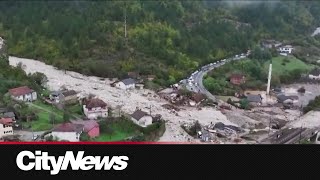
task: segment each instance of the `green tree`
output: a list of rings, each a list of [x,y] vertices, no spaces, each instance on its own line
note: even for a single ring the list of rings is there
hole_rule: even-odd
[[[37,84],[40,86],[46,85],[44,84],[48,82],[48,79],[46,75],[42,73],[38,72],[34,73],[29,75],[29,76],[31,79],[32,80]]]
[[[65,111],[63,113],[63,121],[65,122],[69,122],[70,120],[70,116],[69,112]]]
[[[240,108],[245,109],[249,109],[250,107],[249,103],[247,99],[244,99],[240,100]]]
[[[49,116],[49,123],[50,123],[54,126],[56,119],[55,115],[52,113],[50,113]]]

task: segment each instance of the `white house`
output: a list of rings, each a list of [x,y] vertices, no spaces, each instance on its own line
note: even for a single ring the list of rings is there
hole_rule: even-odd
[[[2,137],[9,135],[13,135],[13,127],[12,129],[13,120],[10,118],[1,118],[0,121],[0,139],[2,139]]]
[[[23,87],[20,87],[12,89],[9,90],[9,93],[13,99],[17,100],[26,101],[35,101],[37,98],[37,93],[33,90],[26,86],[21,86]]]
[[[316,69],[312,70],[309,74],[309,78],[315,80],[320,80],[320,69]]]
[[[282,54],[291,54],[293,50],[293,47],[290,45],[285,45],[287,46],[283,46],[279,48],[279,52]]]
[[[85,114],[87,118],[92,119],[97,119],[99,117],[108,117],[108,109],[107,105],[103,100],[96,98],[91,98],[93,99],[86,100],[84,101],[83,108],[84,114]]]
[[[146,112],[140,110],[136,110],[131,116],[132,121],[139,125],[140,126],[145,127],[152,124],[153,120],[153,117]]]
[[[65,123],[54,128],[51,133],[52,137],[57,139],[59,141],[79,142],[80,140],[80,136],[84,130],[84,125],[81,124]]]
[[[123,90],[131,89],[135,88],[135,80],[131,78],[126,78],[128,79],[125,79],[116,83],[115,82],[115,87],[119,88],[120,89],[125,89]]]

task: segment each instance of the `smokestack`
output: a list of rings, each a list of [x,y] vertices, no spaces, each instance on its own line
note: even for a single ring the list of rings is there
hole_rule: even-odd
[[[268,82],[267,88],[267,92],[266,92],[268,96],[270,92],[270,89],[271,80],[272,68],[272,61],[269,66]]]

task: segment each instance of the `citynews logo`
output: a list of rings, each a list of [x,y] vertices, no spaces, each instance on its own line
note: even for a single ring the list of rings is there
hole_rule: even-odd
[[[79,151],[75,157],[72,151],[67,151],[64,156],[58,156],[58,159],[54,156],[49,156],[47,152],[35,151],[35,153],[28,151],[22,151],[17,155],[16,159],[16,163],[19,169],[25,171],[29,171],[33,169],[38,170],[45,170],[50,171],[50,175],[56,175],[62,170],[66,170],[70,164],[72,170],[90,170],[94,168],[94,170],[110,170],[111,168],[115,170],[123,170],[127,167],[129,158],[126,156],[102,156],[104,157],[98,156],[84,156],[84,151]],[[24,162],[24,158],[28,158],[26,165]]]

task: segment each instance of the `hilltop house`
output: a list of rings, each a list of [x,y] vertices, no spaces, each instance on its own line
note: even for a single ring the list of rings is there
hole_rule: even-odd
[[[126,89],[131,89],[135,88],[135,80],[131,78],[126,78],[128,79],[125,79],[116,83],[115,84],[116,87],[121,89],[128,90]]]
[[[108,108],[106,103],[102,100],[98,98],[91,98],[93,99],[86,100],[84,101],[83,108],[84,114],[85,114],[87,118],[92,119],[97,119],[99,117],[107,117],[108,115]]]
[[[133,122],[134,122],[140,126],[145,127],[152,124],[153,120],[153,117],[146,112],[142,111],[139,109],[137,110],[132,114],[131,113],[131,118]]]
[[[73,120],[75,121],[70,121],[74,124],[79,124],[84,126],[84,132],[87,133],[90,138],[92,138],[96,137],[100,135],[100,131],[99,124],[94,120]]]
[[[258,106],[262,104],[262,99],[263,99],[261,95],[256,95],[248,94],[246,98],[250,105]]]
[[[235,85],[240,85],[244,83],[245,83],[245,76],[241,74],[232,74],[230,77],[230,82]]]
[[[59,125],[52,130],[51,135],[54,137],[52,138],[56,138],[60,141],[65,141],[76,142],[80,141],[80,136],[84,130],[84,125],[80,124],[66,123],[64,123]]]
[[[12,129],[13,124],[13,120],[10,118],[1,118],[0,121],[0,139],[1,139],[5,136],[9,135],[13,135],[13,127]]]
[[[37,98],[37,93],[33,90],[26,86],[21,86],[23,87],[20,87],[12,89],[9,90],[9,93],[13,99],[17,100],[26,101],[35,101]]]
[[[320,69],[313,69],[309,74],[309,78],[315,80],[320,80]]]
[[[285,45],[287,46],[283,46],[278,49],[281,55],[285,55],[286,57],[287,54],[291,54],[294,48],[290,45]]]

